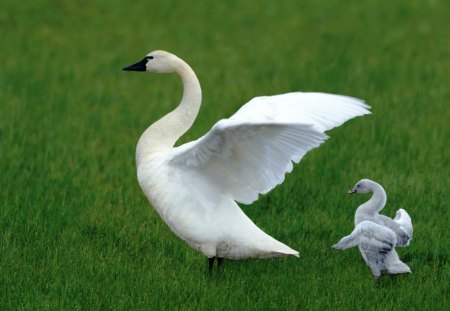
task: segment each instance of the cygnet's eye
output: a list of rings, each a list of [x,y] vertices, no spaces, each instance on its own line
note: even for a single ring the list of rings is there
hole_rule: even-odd
[[[360,186],[360,184],[358,184],[357,187],[358,189]]]

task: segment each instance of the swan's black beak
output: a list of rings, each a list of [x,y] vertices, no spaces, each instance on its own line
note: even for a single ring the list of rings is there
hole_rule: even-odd
[[[354,189],[350,189],[347,193],[349,194],[353,194],[357,192],[357,190],[353,188]]]
[[[129,71],[146,71],[146,65],[148,60],[144,58],[144,59],[134,64],[123,68],[122,70]]]

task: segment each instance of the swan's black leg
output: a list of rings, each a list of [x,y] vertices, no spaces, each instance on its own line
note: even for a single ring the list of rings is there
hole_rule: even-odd
[[[224,259],[225,258],[217,257],[217,258],[218,263],[218,267],[219,269],[222,264]]]
[[[211,274],[213,269],[215,258],[217,257],[210,257],[212,258],[208,258],[209,266],[209,271]]]

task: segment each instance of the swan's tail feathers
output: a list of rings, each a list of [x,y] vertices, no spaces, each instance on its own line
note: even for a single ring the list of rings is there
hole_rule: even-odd
[[[405,238],[403,239],[402,243],[399,243],[399,246],[408,246],[413,236],[413,230],[412,221],[410,215],[403,209],[399,209],[396,213],[395,219],[393,220],[399,224],[401,229],[404,233]]]
[[[390,274],[413,273],[412,272],[409,266],[403,262],[399,260],[397,261],[388,267],[387,268],[387,272]]]
[[[389,274],[390,274],[411,273],[411,269],[408,265],[401,261],[396,250],[394,248],[392,251],[387,254],[385,260],[386,264],[385,268]]]
[[[274,239],[273,244],[270,246],[267,245],[263,247],[261,247],[261,251],[259,256],[257,257],[262,258],[283,257],[288,256],[292,256],[299,257],[299,252],[278,241]]]
[[[299,253],[295,250],[291,249],[287,247],[282,249],[278,248],[274,248],[270,249],[257,247],[253,248],[253,247],[240,248],[240,247],[227,250],[222,253],[218,252],[218,257],[221,257],[229,259],[237,260],[253,258],[264,259],[291,256],[299,257]]]
[[[282,244],[282,247],[277,247],[277,248],[272,250],[267,253],[267,257],[264,253],[261,258],[282,257],[288,256],[292,256],[299,257],[299,252],[295,250],[294,250],[287,246],[281,243],[279,244]]]
[[[299,252],[295,250],[291,249],[287,250],[289,251],[284,251],[282,254],[281,252],[282,256],[292,256],[299,257]]]
[[[224,247],[219,247],[216,253],[218,257],[222,257],[230,259],[237,259],[235,260],[253,258],[266,259],[270,258],[292,256],[299,257],[299,252],[280,242],[268,235],[261,231],[259,232],[263,234],[263,239],[257,239],[257,241],[249,241],[249,243],[231,245],[227,244],[224,244]]]

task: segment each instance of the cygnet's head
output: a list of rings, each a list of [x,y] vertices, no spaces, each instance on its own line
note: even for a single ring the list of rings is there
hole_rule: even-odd
[[[368,179],[363,179],[359,181],[358,181],[353,188],[348,191],[348,194],[361,193],[366,193],[373,192],[373,188],[372,187],[374,183],[372,180]]]
[[[179,58],[173,54],[161,50],[157,50],[149,53],[140,61],[132,65],[123,68],[123,70],[128,71],[139,71],[143,72],[145,71],[149,72],[166,73],[174,72]]]

